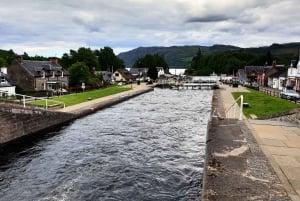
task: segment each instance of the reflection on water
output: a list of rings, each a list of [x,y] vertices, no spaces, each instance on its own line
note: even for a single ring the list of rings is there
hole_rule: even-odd
[[[16,151],[2,152],[0,159],[0,200],[112,200],[126,200],[130,201],[137,200],[199,200],[201,192],[201,179],[204,161],[205,139],[208,118],[210,111],[212,91],[200,90],[168,90],[156,89],[151,92],[77,120],[70,125],[59,130],[48,134],[48,136],[34,142]]]

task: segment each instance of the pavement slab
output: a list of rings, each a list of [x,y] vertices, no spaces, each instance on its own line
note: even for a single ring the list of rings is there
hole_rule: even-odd
[[[213,194],[209,194],[211,198],[206,200],[272,200],[276,201],[281,200],[285,200],[300,201],[300,125],[282,121],[249,119],[244,118],[240,123],[240,133],[238,128],[232,128],[228,127],[227,129],[232,129],[233,133],[239,132],[235,139],[236,143],[239,139],[241,143],[246,143],[249,148],[239,159],[244,169],[243,177],[257,181],[264,182],[264,185],[251,183],[251,187],[257,186],[269,192],[263,196],[254,190],[246,190],[248,186],[239,185],[243,189],[234,189],[245,193],[234,196],[224,193],[224,199],[221,198],[218,194],[217,184],[210,189]],[[235,102],[230,92],[237,91],[246,91],[243,87],[235,88],[227,86],[222,86],[219,99],[223,101],[218,107],[224,110],[232,105]],[[218,164],[216,169],[220,171],[218,176],[214,175],[213,180],[221,176],[223,172],[230,173],[235,171],[225,171],[227,166],[223,158],[219,158],[215,155],[213,159],[215,162],[212,164]],[[229,189],[232,183],[223,181]],[[218,145],[219,153],[222,146],[222,144],[215,144],[214,147]],[[228,153],[228,144],[224,149],[223,153]],[[237,138],[241,136],[241,132],[244,136],[243,140]],[[223,140],[227,137],[222,136],[223,144],[228,143]],[[213,117],[212,122],[219,121],[220,125],[220,119],[216,120]],[[224,119],[224,122],[233,121],[235,120]],[[247,125],[247,129],[242,126],[243,122]],[[252,141],[251,137],[245,136],[252,136],[256,140]],[[213,143],[211,139],[207,139],[209,143]],[[268,186],[268,191],[262,186]],[[283,193],[278,198],[278,192]],[[235,174],[242,167],[236,169]],[[230,139],[234,138],[232,133]],[[246,195],[247,193],[249,197],[242,197]],[[236,186],[240,184],[238,180]],[[207,155],[208,159],[212,157]],[[214,127],[220,126],[216,124]],[[244,159],[246,159],[246,166]],[[217,107],[216,103],[214,107]],[[232,168],[237,168],[232,166]]]

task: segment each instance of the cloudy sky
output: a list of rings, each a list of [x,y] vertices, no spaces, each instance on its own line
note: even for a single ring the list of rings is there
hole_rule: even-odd
[[[114,49],[115,54],[139,47],[185,45],[202,45],[225,44],[243,47],[254,47],[268,45],[275,43],[300,42],[300,0],[175,0],[42,0],[0,0],[0,49],[8,50],[12,49],[17,53],[21,54],[25,52],[32,56],[36,55],[47,56],[60,56],[64,53],[69,53],[70,48],[76,50],[80,47],[89,47],[93,49],[99,49],[108,46]]]

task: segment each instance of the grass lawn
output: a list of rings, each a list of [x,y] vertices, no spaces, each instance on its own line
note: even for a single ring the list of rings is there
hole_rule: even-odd
[[[47,100],[50,106],[59,103],[55,101],[63,102],[64,103],[66,107],[84,102],[88,101],[88,99],[95,99],[100,98],[111,95],[130,90],[131,88],[115,86],[112,87],[109,87],[107,88],[90,91],[79,93],[75,93],[58,97],[54,97],[50,99]],[[45,106],[45,101],[43,100],[40,100],[32,102],[32,104],[36,105]]]
[[[250,89],[248,90],[251,92],[233,92],[232,94],[235,99],[236,99],[241,95],[245,96],[244,97],[244,101],[245,103],[249,103],[249,107],[244,107],[243,110],[244,114],[248,119],[250,114],[254,114],[259,118],[265,117],[271,115],[280,113],[292,109],[299,108],[300,106],[292,102],[282,99],[268,95],[262,92]]]

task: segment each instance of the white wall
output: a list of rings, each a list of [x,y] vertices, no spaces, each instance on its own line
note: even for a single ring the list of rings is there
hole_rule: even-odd
[[[10,95],[14,95],[15,93],[15,86],[12,86],[8,87],[0,87],[0,94],[1,92],[2,91],[8,93]]]

